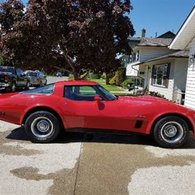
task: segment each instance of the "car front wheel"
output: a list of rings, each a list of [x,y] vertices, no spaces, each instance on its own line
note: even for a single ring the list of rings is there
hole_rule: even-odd
[[[57,117],[51,113],[46,111],[38,111],[33,113],[26,119],[25,124],[25,130],[28,136],[32,142],[45,143],[51,142],[55,140],[59,134],[61,129],[61,126],[59,121]]]
[[[160,146],[165,147],[172,148],[176,148],[180,147],[186,143],[188,139],[190,134],[188,125],[185,120],[180,117],[176,116],[167,116],[163,118],[162,118],[156,122],[156,123],[153,130],[153,135],[154,139]]]

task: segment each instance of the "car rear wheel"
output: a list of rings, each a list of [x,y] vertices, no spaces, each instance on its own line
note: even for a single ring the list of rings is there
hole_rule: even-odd
[[[56,139],[60,132],[61,128],[60,122],[59,121],[57,117],[51,113],[46,111],[38,111],[33,113],[26,119],[25,124],[25,130],[28,136],[32,142],[44,143],[51,142]]]
[[[160,146],[165,147],[172,148],[176,148],[180,147],[186,143],[188,139],[190,134],[188,125],[185,120],[180,117],[176,116],[168,116],[163,118],[162,118],[156,122],[155,127],[154,125],[153,135],[154,139]]]

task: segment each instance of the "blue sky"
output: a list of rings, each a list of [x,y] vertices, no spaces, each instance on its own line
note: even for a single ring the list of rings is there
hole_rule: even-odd
[[[149,37],[155,37],[156,32],[158,36],[168,31],[173,31],[171,32],[177,33],[177,32],[183,23],[195,4],[195,0],[131,0],[133,7],[134,8],[130,14],[130,17],[135,29],[136,33],[135,37],[140,36],[141,34],[141,29],[145,28],[146,30],[146,36]]]
[[[130,18],[134,26],[134,28],[136,32],[135,36],[138,37],[141,35],[141,31],[144,27],[146,30],[146,36],[149,37],[155,37],[156,32],[158,36],[168,31],[173,31],[171,32],[177,33],[177,32],[192,9],[195,4],[195,0],[131,0],[131,2],[134,8],[130,14]],[[23,0],[23,2],[27,2],[27,0]],[[3,1],[1,0],[0,0],[1,3]]]

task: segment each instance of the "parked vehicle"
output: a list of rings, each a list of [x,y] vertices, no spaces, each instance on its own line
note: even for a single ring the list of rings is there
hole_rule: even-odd
[[[93,132],[98,129],[103,130],[108,133],[117,133],[128,133],[133,132],[147,135],[151,135],[160,146],[173,148],[180,147],[187,142],[191,132],[195,135],[195,111],[189,109],[160,98],[151,96],[129,97],[117,97],[106,90],[101,86],[95,82],[83,81],[61,81],[59,82],[30,90],[17,93],[5,94],[0,96],[0,120],[1,120],[21,125],[24,125],[26,134],[27,134],[31,141],[43,143],[55,140],[59,134],[61,130],[65,129],[65,131],[76,131]]]
[[[29,87],[30,83],[28,78],[26,77],[24,73],[21,69],[10,66],[0,66],[0,89],[5,89],[6,91],[10,91],[14,92],[16,89],[21,88],[29,89]]]
[[[47,83],[47,75],[42,71],[36,71],[38,75],[38,76],[41,80],[41,84],[39,85],[43,86],[41,85],[46,85]]]
[[[30,82],[30,86],[36,87],[39,86],[46,85],[47,83],[46,75],[42,72],[37,70],[36,71],[28,70],[24,72],[26,73],[25,74],[28,78]]]

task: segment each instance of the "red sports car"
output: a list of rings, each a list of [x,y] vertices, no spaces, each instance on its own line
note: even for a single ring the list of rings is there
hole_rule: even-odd
[[[188,140],[191,131],[194,135],[195,127],[195,111],[186,108],[163,99],[148,96],[134,97],[118,97],[112,94],[95,82],[83,81],[63,81],[19,93],[13,93],[0,95],[0,120],[1,120],[21,125],[24,125],[26,132],[31,141],[44,143],[45,142],[50,142],[57,138],[61,130],[70,131],[81,131],[92,132],[98,129],[110,133],[117,130],[121,133],[127,133],[131,132],[149,135],[152,135],[155,141],[162,147],[180,147]]]

